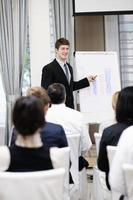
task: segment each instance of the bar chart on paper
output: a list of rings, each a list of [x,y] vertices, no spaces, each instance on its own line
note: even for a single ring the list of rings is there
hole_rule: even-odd
[[[120,74],[119,69],[118,60],[116,52],[89,52],[85,51],[87,52],[76,52],[75,58],[76,70],[76,74],[77,80],[79,80],[90,75],[97,75],[96,81],[90,83],[90,87],[85,88],[80,90],[79,93],[80,111],[85,114],[84,115],[86,119],[86,122],[94,122],[99,123],[111,117],[113,114],[111,103],[112,95],[114,92],[119,91],[121,87],[120,84]]]

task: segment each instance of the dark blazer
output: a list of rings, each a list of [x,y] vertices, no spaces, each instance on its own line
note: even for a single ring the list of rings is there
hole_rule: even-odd
[[[109,127],[104,129],[100,143],[100,146],[98,158],[98,167],[102,172],[103,170],[106,174],[106,184],[109,190],[110,189],[109,180],[108,182],[109,167],[109,163],[107,155],[107,149],[106,149],[108,145],[115,146],[117,146],[117,144],[121,135],[123,131],[131,125],[133,124],[117,123],[115,124],[114,124],[110,126]]]
[[[47,146],[48,147],[59,147],[59,148],[63,147],[67,147],[68,145],[65,133],[63,128],[62,127],[62,126],[52,123],[46,122],[41,132],[41,136],[43,144]],[[11,140],[11,144],[9,145],[13,145],[16,139],[16,131],[17,130],[13,129],[12,137]]]
[[[55,58],[52,62],[47,65],[43,67],[42,71],[41,86],[47,89],[50,84],[56,83],[60,83],[64,85],[66,90],[66,106],[71,107],[69,108],[74,108],[73,91],[81,89],[89,86],[90,85],[87,78],[85,78],[79,81],[75,82],[73,79],[73,70],[71,66],[67,63],[71,76],[70,83],[68,83],[66,76],[63,70],[56,60]]]

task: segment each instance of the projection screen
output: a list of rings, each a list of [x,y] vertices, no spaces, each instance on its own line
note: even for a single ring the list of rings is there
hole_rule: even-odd
[[[74,10],[74,14],[76,15],[86,13],[91,14],[95,13],[108,14],[122,14],[120,13],[127,14],[133,13],[133,0],[73,0],[74,5],[73,5]]]

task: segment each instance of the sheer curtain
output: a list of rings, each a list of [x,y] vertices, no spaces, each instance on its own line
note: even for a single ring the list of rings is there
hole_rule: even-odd
[[[53,42],[55,43],[56,40],[61,37],[64,37],[70,41],[70,55],[69,60],[72,64],[73,60],[74,42],[73,19],[72,15],[73,11],[72,5],[73,7],[73,1],[71,0],[50,0],[51,8],[52,17],[53,33],[53,38],[54,36]]]
[[[133,15],[131,14],[129,15],[119,15],[119,32],[120,50],[120,60],[121,72],[122,88],[133,85]]]
[[[2,76],[3,84],[5,92],[6,98],[6,108],[7,112],[6,119],[6,126],[5,143],[8,144],[10,138],[11,126],[11,112],[14,101],[17,97],[21,95],[22,85],[23,68],[24,64],[24,57],[26,44],[27,28],[27,0],[0,0],[0,54],[0,68]]]

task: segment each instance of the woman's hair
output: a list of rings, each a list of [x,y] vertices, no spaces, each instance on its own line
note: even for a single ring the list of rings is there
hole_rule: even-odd
[[[50,99],[48,95],[46,90],[44,88],[40,87],[39,87],[35,86],[37,87],[32,87],[27,90],[27,96],[34,96],[40,99],[45,107],[47,105],[50,103]]]
[[[116,106],[116,120],[119,122],[132,123],[133,125],[133,86],[129,86],[131,87],[127,87],[121,90],[118,96],[118,98]]]
[[[30,97],[22,97],[18,99],[17,100],[14,106],[12,114],[12,120],[15,127],[18,133],[24,136],[31,135],[33,135],[37,130],[43,126],[45,121],[44,116],[43,105],[41,101],[37,98],[32,96]]]
[[[119,91],[115,92],[112,96],[112,107],[115,111],[116,110],[116,106],[118,98],[119,92],[121,91]]]

